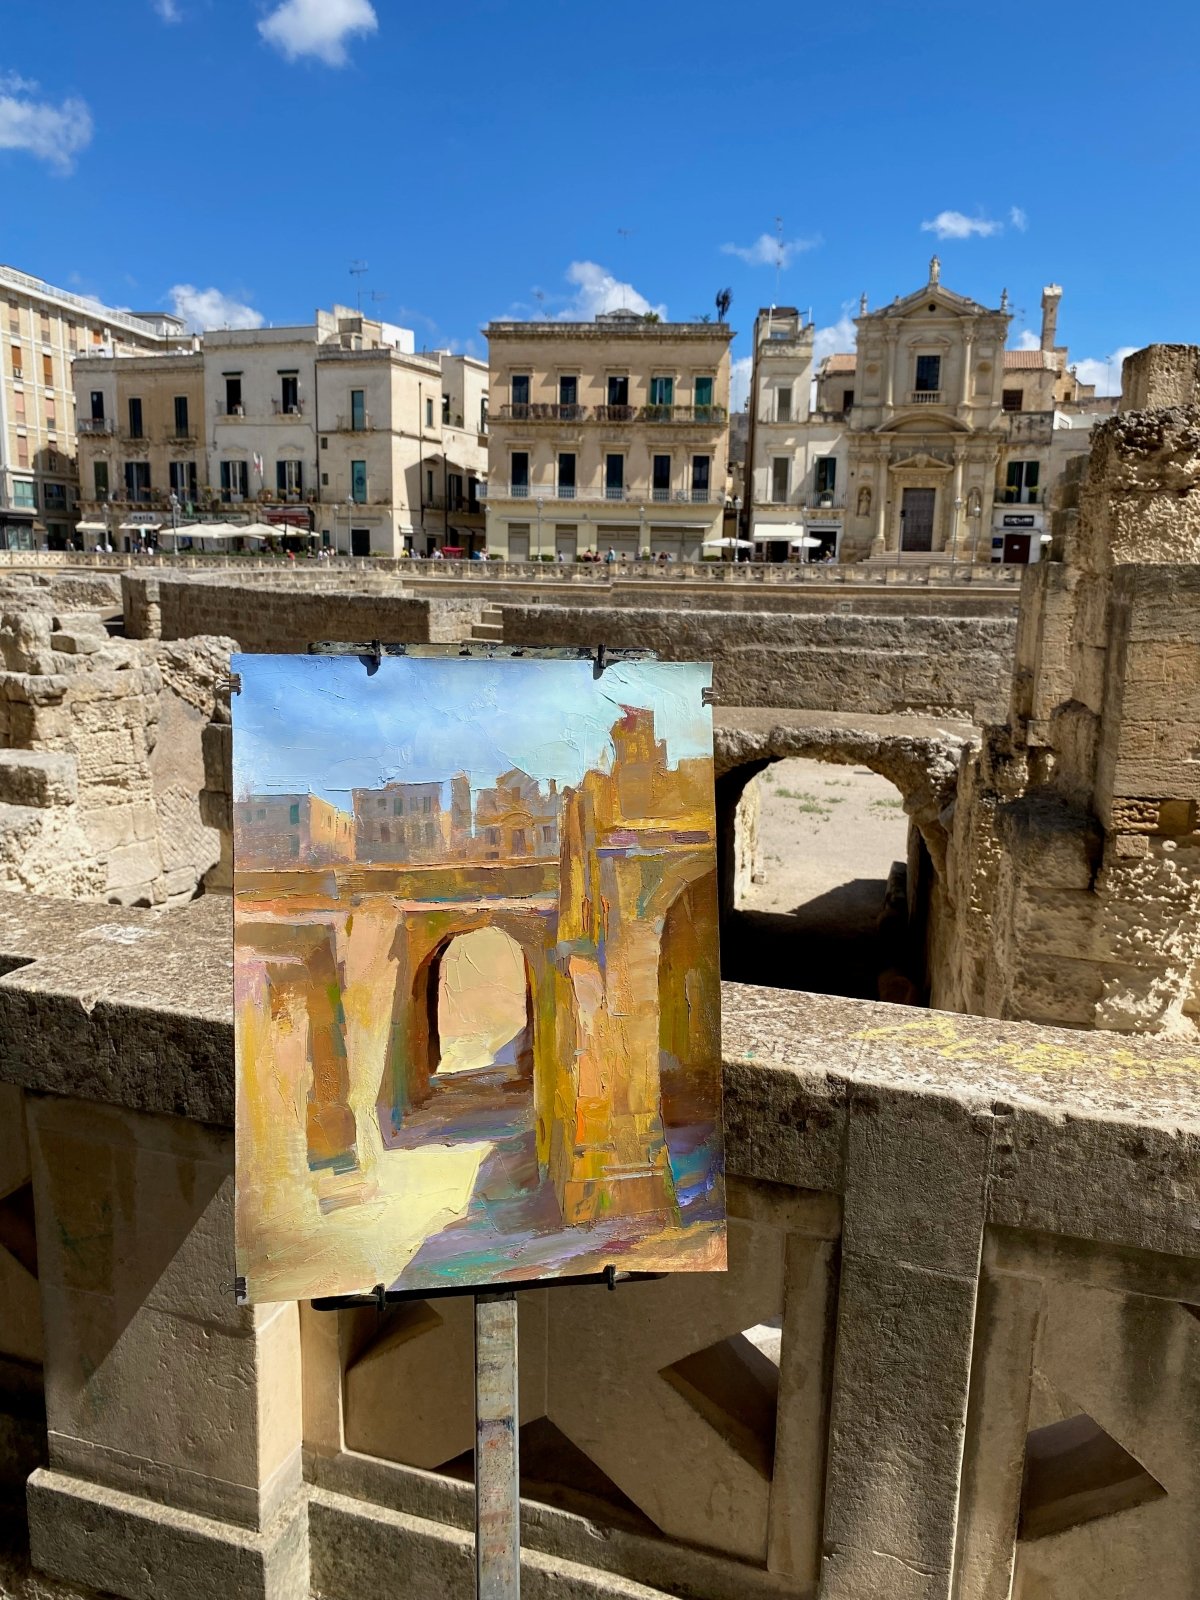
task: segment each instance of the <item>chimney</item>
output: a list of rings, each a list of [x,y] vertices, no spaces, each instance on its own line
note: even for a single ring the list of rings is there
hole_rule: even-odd
[[[1044,287],[1041,298],[1042,320],[1040,347],[1042,351],[1049,352],[1055,348],[1056,326],[1059,307],[1063,291],[1060,285],[1051,284]]]

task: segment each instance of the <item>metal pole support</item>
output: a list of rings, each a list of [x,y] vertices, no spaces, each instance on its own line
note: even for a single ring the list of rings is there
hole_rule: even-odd
[[[518,1433],[517,1299],[513,1291],[477,1293],[474,1300],[476,1429],[475,1469],[476,1491],[476,1600],[520,1600],[519,1454]]]

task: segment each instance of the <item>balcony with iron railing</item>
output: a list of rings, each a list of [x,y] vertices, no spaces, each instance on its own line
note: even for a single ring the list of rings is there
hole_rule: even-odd
[[[333,431],[357,433],[375,431],[375,425],[372,420],[371,413],[364,411],[359,413],[339,414],[336,419],[336,425]]]
[[[287,405],[280,399],[272,399],[272,415],[279,417],[299,417],[304,415],[305,405],[304,400],[297,400]]]
[[[699,426],[723,425],[727,418],[726,407],[718,405],[691,406],[668,404],[584,406],[576,404],[531,403],[503,405],[499,411],[499,421],[536,423],[591,422],[603,424],[638,422],[653,425],[675,424]]]
[[[231,405],[225,401],[217,399],[214,403],[214,411],[218,419],[244,420],[246,416],[246,407],[241,403]]]
[[[112,436],[116,430],[115,419],[108,417],[90,417],[77,420],[76,431],[78,436]]]
[[[1019,487],[1010,485],[997,486],[994,501],[995,505],[1024,505],[1035,506],[1045,503],[1043,498],[1045,491],[1042,486]]]
[[[725,499],[711,488],[673,489],[602,486],[520,484],[497,482],[480,488],[480,498],[529,500],[542,505],[567,501],[598,504],[615,502],[629,504],[645,503],[712,504]]]

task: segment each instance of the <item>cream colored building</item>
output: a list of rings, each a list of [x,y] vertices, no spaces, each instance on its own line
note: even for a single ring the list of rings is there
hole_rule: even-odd
[[[829,550],[841,560],[1036,561],[1048,532],[1046,494],[1069,458],[1088,449],[1093,424],[1116,407],[1079,382],[1068,366],[1068,351],[1055,343],[1061,288],[1051,284],[1043,291],[1039,349],[1005,350],[1011,316],[1005,294],[999,308],[987,308],[944,287],[935,256],[925,286],[873,313],[861,303],[856,354],[836,353],[825,358],[816,376],[816,404],[809,409],[813,332],[791,308],[764,309],[756,320],[752,411],[750,524],[758,556],[780,558],[786,553],[818,560]]]
[[[204,359],[198,350],[113,358],[83,355],[74,362],[75,403],[77,408],[80,521],[74,524],[85,548],[108,542],[117,550],[127,549],[140,531],[154,532],[170,519],[163,505],[175,493],[180,521],[194,512],[207,479]]]
[[[573,558],[589,550],[632,558],[644,553],[698,560],[706,541],[721,537],[725,503],[731,329],[723,324],[654,322],[628,311],[598,315],[594,322],[495,322],[488,326],[491,406],[487,503],[487,547],[511,560]]]
[[[63,290],[8,266],[0,266],[0,315],[3,349],[0,361],[0,548],[30,548],[44,543],[53,548],[65,549],[74,535],[80,484],[77,472],[76,396],[71,363],[78,357],[113,357],[133,352],[168,349],[184,337],[184,323],[162,313],[128,314]]]
[[[483,543],[484,517],[479,487],[487,477],[486,411],[487,371],[481,362],[443,352],[415,355],[384,348],[336,348],[326,343],[317,362],[321,520],[323,541],[346,553],[397,555],[408,549],[426,556],[439,547],[471,553]]]
[[[76,362],[75,397],[83,423],[82,534],[87,543],[102,537],[126,549],[140,528],[154,532],[193,520],[264,521],[344,553],[394,555],[415,547],[427,554],[435,545],[469,551],[483,539],[483,510],[478,486],[486,477],[487,372],[481,362],[443,352],[414,354],[412,333],[338,305],[303,326],[212,331],[193,341],[191,352]]]

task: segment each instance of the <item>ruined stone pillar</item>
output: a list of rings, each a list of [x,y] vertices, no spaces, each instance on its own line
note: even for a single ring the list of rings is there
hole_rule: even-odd
[[[28,1099],[44,1328],[49,1467],[32,1474],[27,1491],[34,1566],[70,1583],[145,1600],[209,1600],[218,1595],[250,1600],[294,1600],[308,1593],[307,1520],[301,1474],[301,1375],[297,1309],[291,1304],[240,1310],[234,1303],[232,1135],[207,1125],[58,1097]]]

